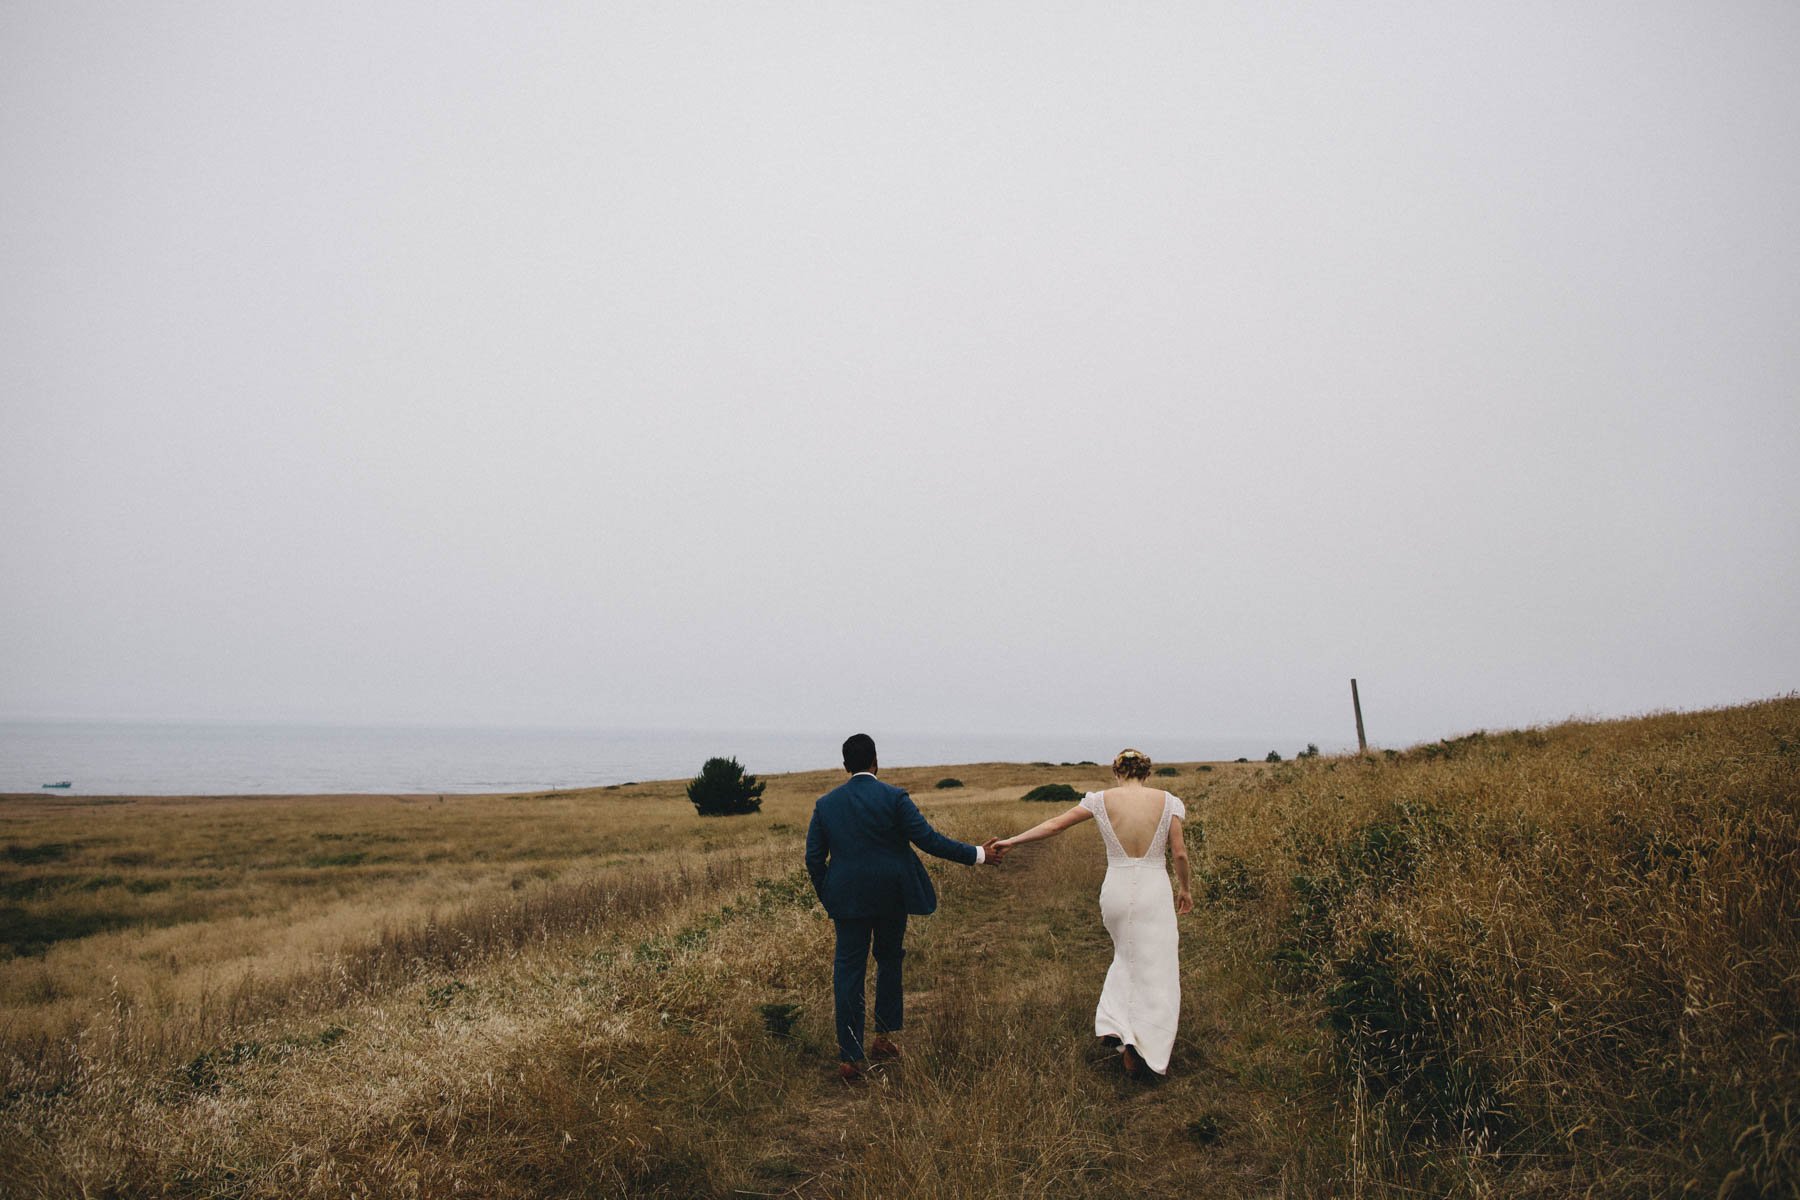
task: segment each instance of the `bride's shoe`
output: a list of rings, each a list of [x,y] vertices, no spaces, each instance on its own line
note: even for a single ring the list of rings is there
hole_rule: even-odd
[[[1125,1044],[1122,1052],[1124,1068],[1128,1076],[1134,1079],[1138,1079],[1142,1077],[1144,1070],[1143,1060],[1139,1057],[1132,1046]]]

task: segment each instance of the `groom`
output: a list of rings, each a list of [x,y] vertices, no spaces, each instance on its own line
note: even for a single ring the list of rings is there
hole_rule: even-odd
[[[879,1059],[898,1057],[899,1050],[885,1035],[901,1030],[903,1019],[902,959],[907,916],[932,914],[937,904],[935,888],[909,843],[935,856],[970,865],[999,861],[1005,852],[992,838],[979,847],[951,839],[931,828],[905,790],[879,781],[874,739],[859,733],[843,742],[843,761],[849,780],[817,800],[807,835],[805,863],[820,900],[837,927],[833,977],[836,1032],[840,1055],[840,1078],[849,1083],[861,1077],[864,1058],[864,982],[871,943],[877,965],[874,1037],[867,1054]]]

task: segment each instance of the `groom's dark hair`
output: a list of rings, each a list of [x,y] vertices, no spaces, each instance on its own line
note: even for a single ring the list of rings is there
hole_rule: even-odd
[[[853,735],[844,742],[842,747],[843,763],[846,771],[853,774],[869,770],[873,767],[877,759],[876,746],[874,740],[867,734],[859,733]]]

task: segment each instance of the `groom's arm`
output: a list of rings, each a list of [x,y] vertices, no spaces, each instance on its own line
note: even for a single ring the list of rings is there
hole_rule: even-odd
[[[829,844],[825,828],[816,807],[808,829],[805,854],[805,866],[822,904],[824,900],[822,887],[828,862]]]
[[[952,839],[933,829],[906,792],[901,790],[898,798],[902,827],[910,842],[921,850],[938,857],[968,865],[982,864],[986,856],[980,847]]]

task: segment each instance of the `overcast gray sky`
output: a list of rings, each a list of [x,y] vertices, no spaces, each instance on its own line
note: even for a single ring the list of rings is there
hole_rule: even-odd
[[[1764,697],[1800,687],[1800,16],[1793,3],[1467,4],[117,3],[5,2],[0,19],[0,714],[818,729],[1280,733],[1351,741],[1347,679],[1359,676],[1375,740]]]

